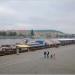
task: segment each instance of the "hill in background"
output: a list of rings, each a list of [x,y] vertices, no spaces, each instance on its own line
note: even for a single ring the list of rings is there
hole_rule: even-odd
[[[75,37],[75,35],[73,34],[66,34],[60,31],[54,30],[33,30],[33,31],[35,39],[36,38],[40,37],[45,38],[51,38],[64,37]],[[24,37],[28,38],[26,37],[31,37],[31,32],[32,30],[9,30],[5,31],[0,31],[0,37],[3,36],[6,36],[8,38],[9,35],[9,39],[11,37],[17,36],[15,38],[19,36],[20,37],[26,38]],[[2,38],[3,38],[4,37],[2,37]]]

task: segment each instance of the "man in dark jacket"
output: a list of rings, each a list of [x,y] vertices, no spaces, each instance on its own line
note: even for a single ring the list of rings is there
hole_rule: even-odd
[[[46,54],[47,54],[45,50],[44,52],[44,58],[46,58]]]

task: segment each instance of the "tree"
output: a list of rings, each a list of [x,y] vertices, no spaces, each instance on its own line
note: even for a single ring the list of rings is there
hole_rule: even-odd
[[[8,35],[11,36],[16,36],[18,34],[15,32],[9,32]]]
[[[1,31],[0,34],[2,36],[6,36],[8,34],[4,31]]]
[[[32,39],[34,36],[34,31],[32,29],[30,34],[31,36]]]

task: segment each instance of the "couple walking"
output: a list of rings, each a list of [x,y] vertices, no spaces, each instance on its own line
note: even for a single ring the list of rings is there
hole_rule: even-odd
[[[49,58],[49,51],[44,51],[44,58]]]
[[[55,57],[55,53],[51,53],[53,54],[49,55],[50,54],[49,51],[44,51],[44,58],[49,58],[50,55],[50,59],[51,58]]]

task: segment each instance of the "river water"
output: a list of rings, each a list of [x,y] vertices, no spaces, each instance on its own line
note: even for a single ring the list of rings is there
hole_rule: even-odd
[[[23,42],[24,44],[25,40],[26,39],[0,39],[0,45],[8,44],[12,44],[21,43]]]

